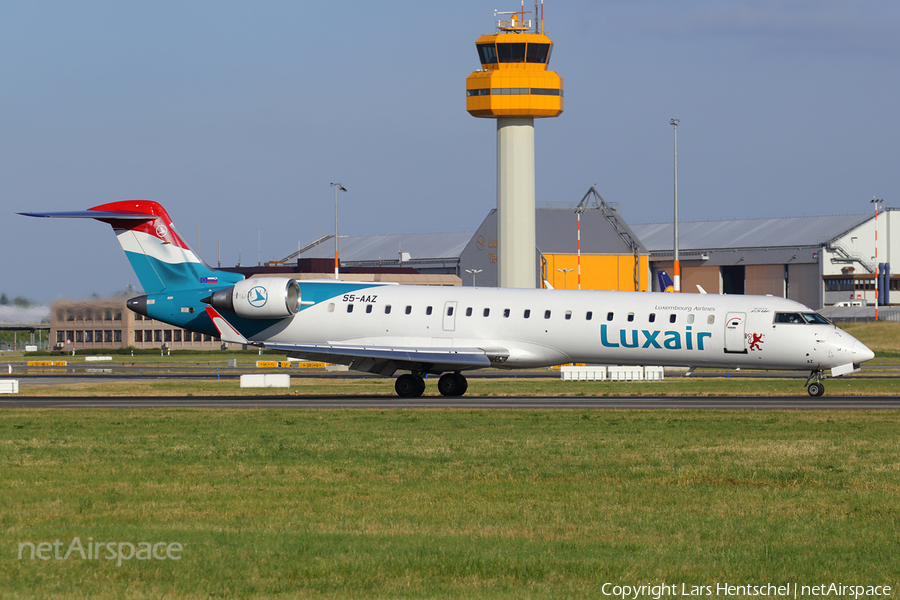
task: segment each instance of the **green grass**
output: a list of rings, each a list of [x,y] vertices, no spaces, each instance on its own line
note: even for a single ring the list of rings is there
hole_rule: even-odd
[[[757,584],[766,582],[900,584],[900,452],[897,445],[899,412],[484,411],[108,410],[82,411],[4,410],[0,412],[0,585],[3,597],[181,598],[222,597],[381,598],[600,598],[603,583]],[[17,560],[19,542],[69,541],[76,536],[116,542],[180,542],[184,547],[181,561],[143,561]]]

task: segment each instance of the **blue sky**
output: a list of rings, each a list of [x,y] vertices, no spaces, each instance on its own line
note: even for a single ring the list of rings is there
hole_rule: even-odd
[[[256,264],[258,231],[261,260],[277,259],[334,227],[332,181],[341,181],[350,191],[339,198],[342,234],[474,230],[496,202],[495,123],[465,112],[465,78],[479,66],[474,41],[494,28],[494,9],[513,10],[518,6],[467,0],[453,3],[361,2],[9,2],[0,4],[0,153],[3,223],[0,291],[51,302],[54,298],[105,295],[137,283],[108,226],[97,222],[25,219],[17,211],[74,210],[129,198],[154,199],[166,207],[180,231],[196,249],[212,265],[220,236],[223,265]],[[551,66],[566,82],[565,112],[559,118],[536,121],[537,202],[575,202],[593,185],[633,223],[672,220],[672,135],[669,118],[678,118],[680,219],[696,220],[867,212],[875,195],[897,206],[900,66],[900,5],[890,1],[761,0],[701,2],[548,0],[544,27],[555,43]]]

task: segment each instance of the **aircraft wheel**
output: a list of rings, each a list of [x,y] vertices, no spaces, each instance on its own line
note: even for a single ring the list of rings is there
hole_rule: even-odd
[[[467,381],[465,377],[458,373],[446,373],[439,379],[438,388],[441,394],[449,397],[462,396],[467,389]]]
[[[425,389],[425,384],[421,377],[410,374],[405,374],[398,377],[395,383],[395,390],[398,396],[407,398],[420,397],[423,393]]]
[[[812,397],[819,397],[823,395],[825,390],[823,384],[819,383],[813,383],[808,386],[808,394]]]

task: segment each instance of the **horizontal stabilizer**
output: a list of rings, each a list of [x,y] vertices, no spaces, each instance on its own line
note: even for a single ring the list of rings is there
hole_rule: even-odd
[[[84,211],[69,211],[47,212],[36,213],[28,212],[17,213],[20,215],[34,217],[51,218],[91,218],[100,220],[107,219],[145,221],[157,218],[155,215],[147,214],[120,212],[111,212],[86,210]]]

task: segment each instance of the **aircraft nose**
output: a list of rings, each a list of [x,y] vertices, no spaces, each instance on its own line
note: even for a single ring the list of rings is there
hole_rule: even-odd
[[[857,340],[852,346],[853,362],[857,364],[871,360],[875,357],[874,352]]]

